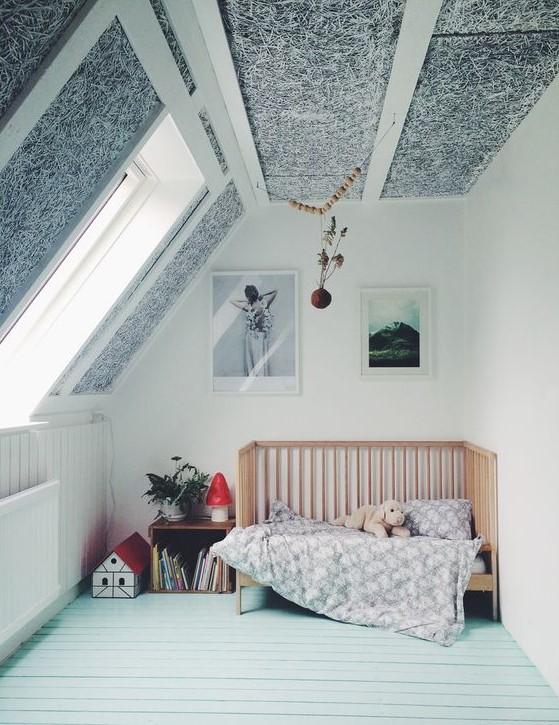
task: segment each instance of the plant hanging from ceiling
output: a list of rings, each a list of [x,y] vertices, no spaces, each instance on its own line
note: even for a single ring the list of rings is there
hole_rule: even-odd
[[[338,233],[335,216],[332,216],[328,228],[323,232],[322,239],[322,248],[318,255],[318,262],[320,269],[320,276],[318,282],[318,288],[311,294],[311,304],[320,309],[327,307],[331,302],[332,298],[331,294],[325,289],[325,283],[334,273],[337,269],[341,268],[344,262],[344,256],[338,251],[341,240],[345,238],[347,233],[347,227],[342,228]]]
[[[328,306],[332,300],[332,296],[325,288],[325,284],[335,271],[343,265],[344,257],[338,251],[341,240],[346,236],[347,227],[342,228],[337,235],[336,220],[332,215],[328,228],[322,234],[322,250],[318,253],[320,270],[319,287],[311,294],[311,304],[317,308],[322,309]],[[361,167],[355,167],[352,173],[348,175],[328,200],[320,207],[310,206],[293,199],[289,200],[289,205],[296,209],[320,216],[322,225],[322,218],[331,208],[338,201],[345,195],[361,174]],[[329,253],[334,246],[333,254]]]
[[[325,284],[335,271],[343,265],[344,259],[343,255],[338,252],[340,242],[346,236],[347,227],[341,229],[336,240],[336,219],[332,216],[328,229],[322,233],[322,251],[318,254],[319,258],[320,273],[319,286],[311,295],[311,302],[313,306],[322,309],[331,304],[332,296],[325,288]],[[392,123],[365,158],[361,166],[354,167],[352,172],[348,174],[327,201],[320,206],[309,205],[292,198],[288,202],[292,208],[312,214],[320,216],[322,230],[322,218],[329,212],[333,205],[344,197],[362,174],[362,168],[366,159],[370,157],[381,143],[396,123],[396,114],[394,114]],[[331,247],[335,247],[332,254],[328,254]]]

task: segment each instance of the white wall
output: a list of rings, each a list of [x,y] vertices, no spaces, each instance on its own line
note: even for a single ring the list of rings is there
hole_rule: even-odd
[[[474,437],[499,454],[499,512],[502,616],[504,624],[557,691],[559,687],[559,630],[556,615],[559,592],[559,546],[557,542],[557,513],[559,509],[559,489],[557,473],[557,447],[559,440],[559,233],[559,84],[557,79],[503,149],[468,198],[466,217],[466,297],[467,413],[466,437]]]
[[[328,286],[334,297],[331,306],[322,312],[310,306],[309,297],[315,286],[319,246],[319,218],[293,210],[285,205],[261,208],[243,223],[212,262],[212,270],[299,270],[301,394],[247,396],[210,393],[210,269],[200,277],[191,293],[185,296],[113,396],[112,407],[115,452],[114,483],[116,502],[112,542],[136,529],[143,533],[156,512],[139,496],[146,488],[145,472],[167,472],[170,456],[181,455],[210,474],[222,469],[233,488],[235,482],[237,450],[252,439],[421,438],[460,438],[462,434],[462,360],[463,201],[386,202],[372,206],[344,203],[336,209],[338,222],[350,228],[342,250],[347,262],[332,278]],[[402,382],[361,380],[359,376],[359,288],[379,286],[430,286],[433,298],[434,375],[432,379]]]

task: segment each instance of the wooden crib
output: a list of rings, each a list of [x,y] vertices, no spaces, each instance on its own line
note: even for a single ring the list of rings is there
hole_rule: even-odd
[[[253,441],[239,451],[239,471],[236,498],[236,525],[244,528],[267,519],[271,500],[280,499],[299,514],[328,522],[369,503],[378,504],[387,499],[399,500],[464,498],[472,501],[474,534],[483,534],[485,541],[481,550],[486,566],[486,574],[472,574],[467,590],[492,592],[492,618],[498,618],[498,566],[496,454],[465,441]],[[252,578],[241,572],[236,572],[237,614],[242,612],[242,587],[259,585]]]

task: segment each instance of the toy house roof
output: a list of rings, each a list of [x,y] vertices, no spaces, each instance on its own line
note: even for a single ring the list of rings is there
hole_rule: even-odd
[[[149,563],[150,557],[150,546],[137,531],[115,547],[111,553],[118,555],[131,570],[137,575],[141,574]]]

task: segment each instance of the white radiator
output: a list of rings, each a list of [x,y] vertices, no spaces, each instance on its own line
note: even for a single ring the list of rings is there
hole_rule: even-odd
[[[53,602],[60,595],[59,531],[60,481],[53,480],[7,498],[0,502],[0,642],[5,641]]]
[[[0,499],[9,498],[13,495],[31,488],[42,482],[56,479],[60,481],[60,543],[62,555],[60,576],[62,588],[66,591],[79,582],[94,568],[104,553],[107,515],[106,506],[108,459],[109,423],[105,419],[94,422],[35,430],[25,430],[9,433],[0,433]],[[4,575],[0,567],[0,581]]]
[[[105,554],[107,515],[107,492],[110,450],[110,424],[104,418],[85,423],[63,426],[0,432],[0,562],[0,662],[20,636],[30,636],[29,629],[20,626],[36,607],[40,616],[47,611],[48,600],[59,592],[59,602],[80,585]],[[55,488],[57,503],[50,499]],[[11,640],[10,632],[16,632]]]

